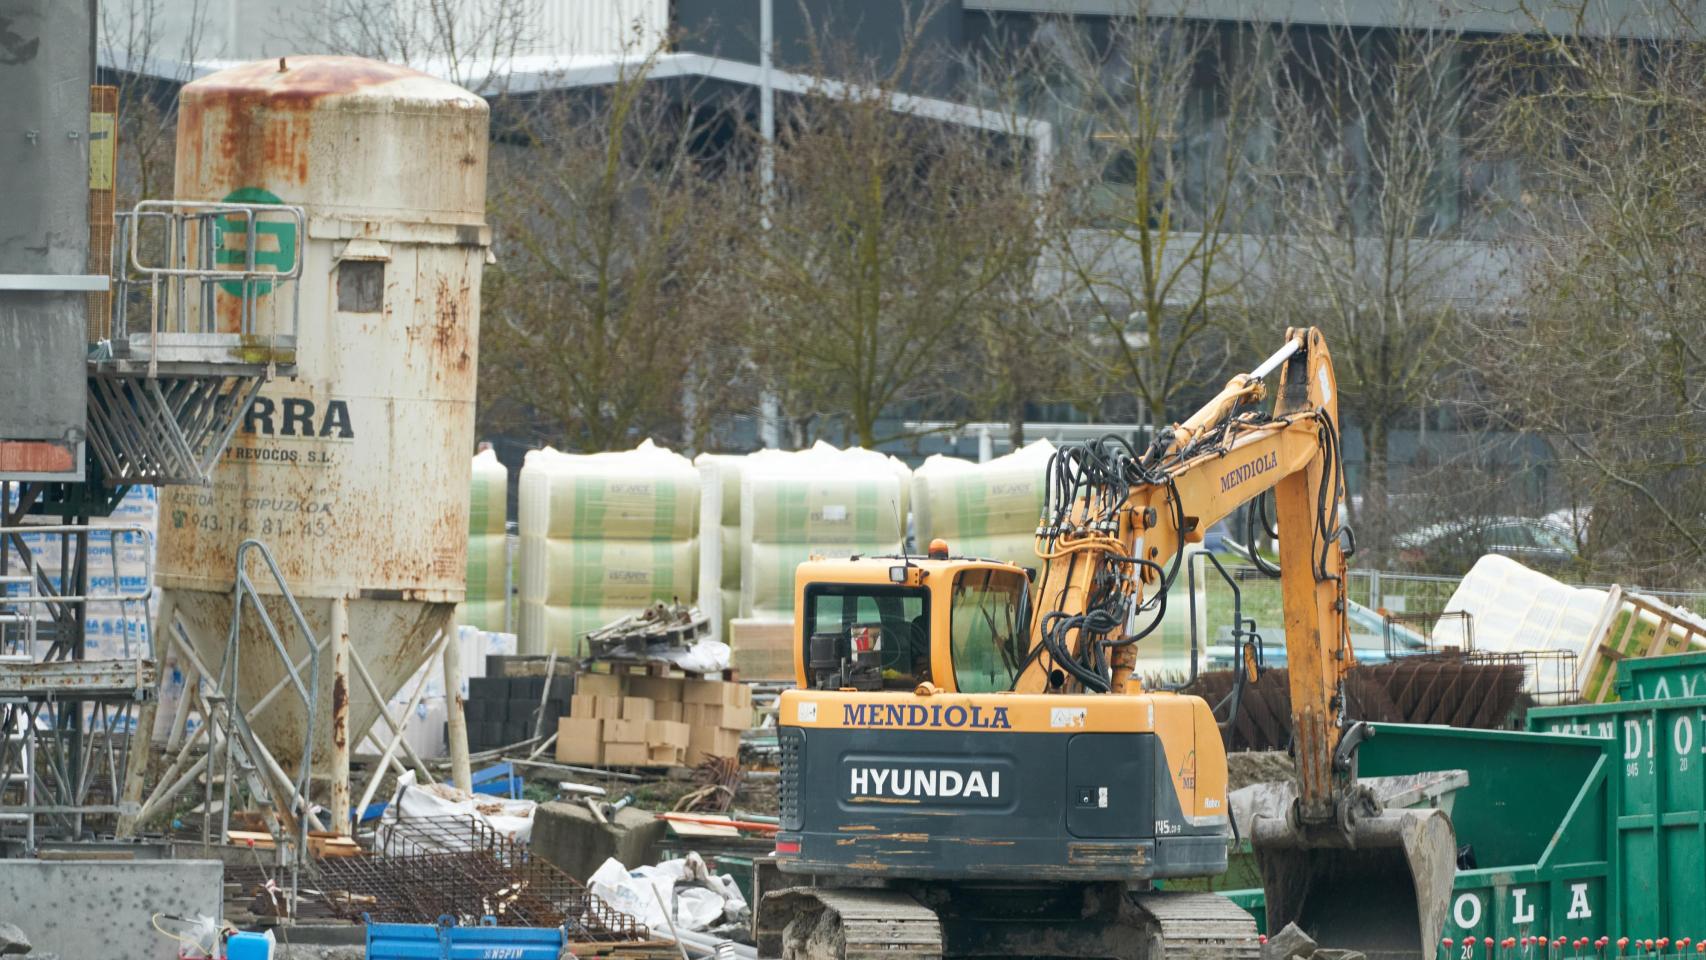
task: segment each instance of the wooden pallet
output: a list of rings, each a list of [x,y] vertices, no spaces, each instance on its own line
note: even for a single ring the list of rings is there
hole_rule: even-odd
[[[672,661],[657,659],[643,660],[588,660],[582,662],[580,672],[629,676],[643,676],[661,678],[678,678],[735,682],[740,678],[733,667],[713,672],[696,672],[683,670]]]

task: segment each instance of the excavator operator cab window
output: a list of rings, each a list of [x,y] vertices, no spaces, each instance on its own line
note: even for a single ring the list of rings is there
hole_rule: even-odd
[[[808,663],[813,659],[813,638],[819,638],[821,655],[824,639],[834,637],[848,651],[868,648],[876,640],[880,688],[910,690],[930,678],[929,613],[929,591],[918,588],[872,584],[816,584],[806,589],[805,635],[798,640],[806,645]],[[862,686],[848,681],[847,686]]]
[[[1024,573],[995,569],[971,569],[958,573],[953,588],[950,610],[951,652],[957,691],[965,693],[1005,692],[1011,688],[1023,662],[1028,633],[1026,619],[1029,582]]]

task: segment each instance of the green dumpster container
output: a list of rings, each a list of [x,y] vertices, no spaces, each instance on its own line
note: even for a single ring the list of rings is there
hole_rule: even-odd
[[[1612,765],[1611,839],[1615,878],[1622,904],[1623,932],[1632,937],[1689,937],[1698,941],[1706,931],[1706,770],[1706,697],[1679,697],[1530,710],[1527,720],[1531,730],[1584,736],[1606,744]]]
[[[1706,653],[1622,660],[1617,667],[1620,702],[1531,709],[1527,732],[1467,730],[1430,726],[1376,724],[1376,735],[1359,750],[1359,774],[1377,776],[1462,768],[1470,783],[1455,794],[1452,814],[1458,842],[1474,865],[1458,869],[1444,935],[1461,946],[1464,938],[1544,936],[1706,940]],[[1261,890],[1242,890],[1233,897],[1262,921]]]
[[[1666,699],[1706,696],[1706,653],[1697,652],[1645,658],[1632,658],[1618,662],[1616,688],[1621,701]]]

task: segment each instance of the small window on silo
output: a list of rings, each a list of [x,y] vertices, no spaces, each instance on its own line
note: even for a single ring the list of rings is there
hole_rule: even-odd
[[[366,313],[378,312],[382,309],[384,286],[384,262],[376,260],[343,260],[338,267],[337,292],[337,303],[339,312]]]

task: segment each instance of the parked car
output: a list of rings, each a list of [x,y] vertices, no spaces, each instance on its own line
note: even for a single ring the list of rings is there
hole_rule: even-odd
[[[1507,516],[1453,521],[1429,525],[1400,535],[1393,540],[1396,553],[1402,563],[1415,569],[1464,571],[1482,556],[1491,553],[1509,557],[1529,567],[1545,571],[1558,571],[1571,566],[1577,558],[1576,542],[1569,527],[1550,519]]]

